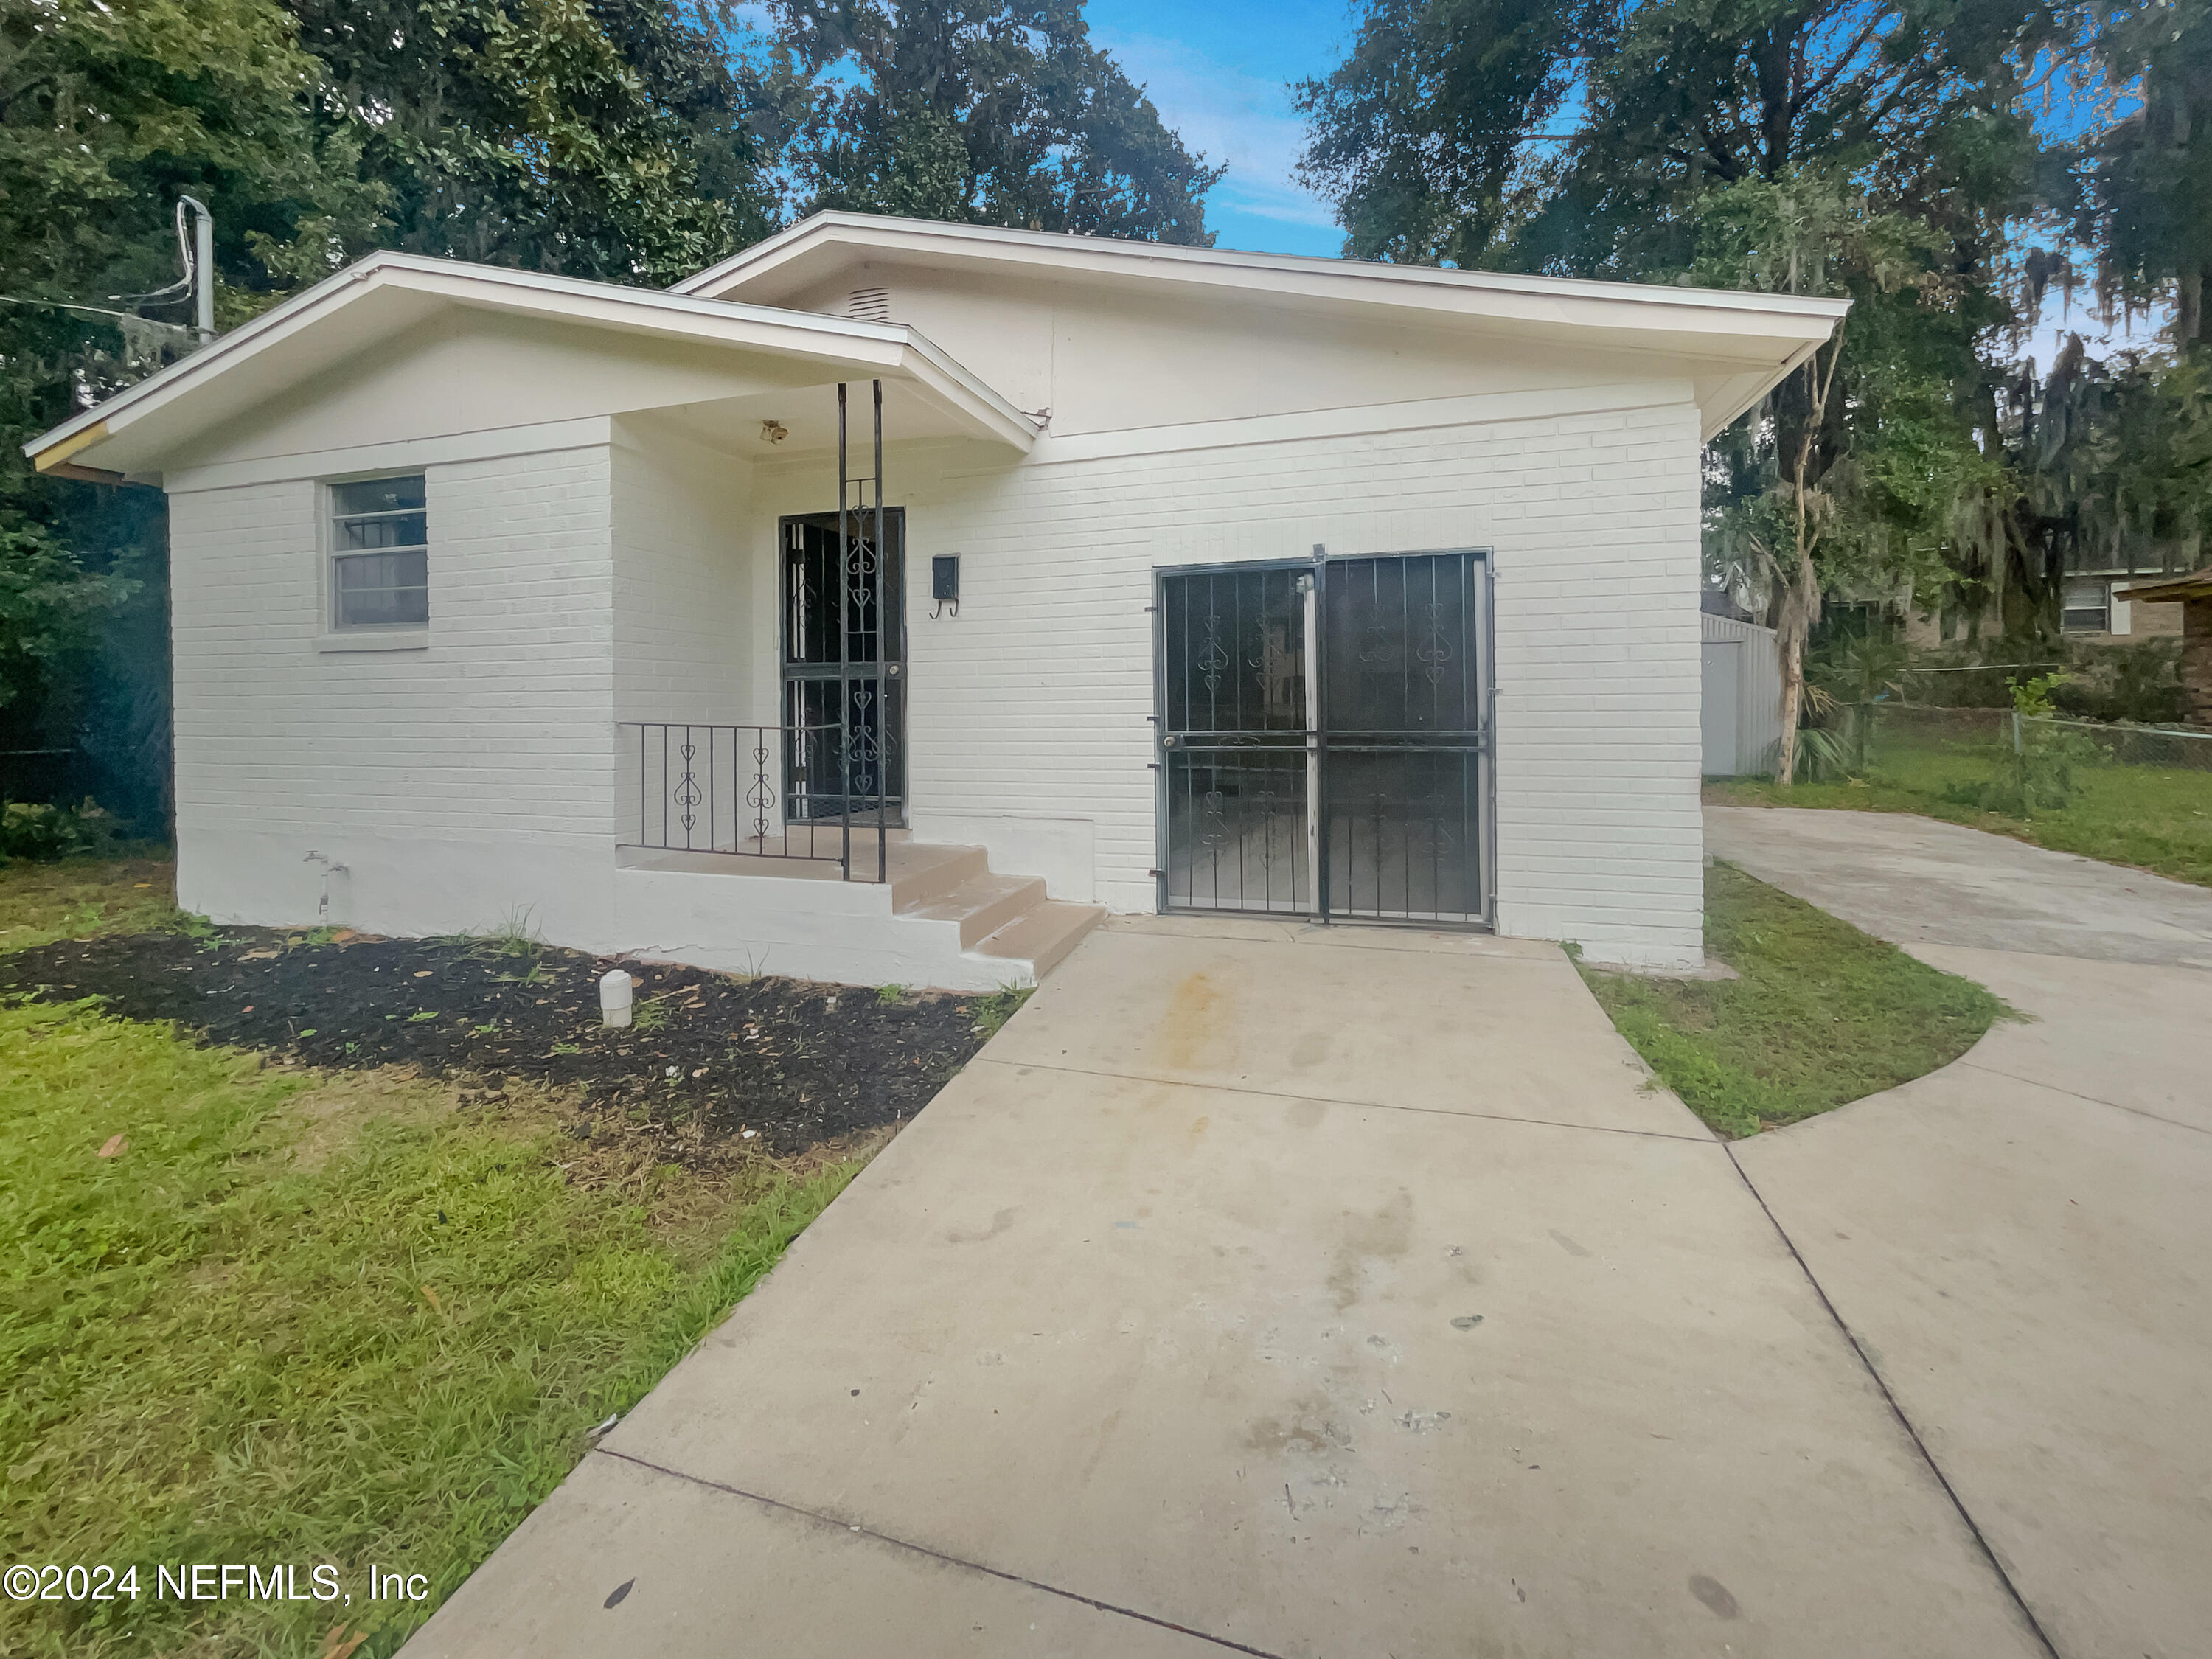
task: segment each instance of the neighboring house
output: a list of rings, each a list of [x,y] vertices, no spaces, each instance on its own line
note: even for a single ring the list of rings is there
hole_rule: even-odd
[[[2158,580],[2160,568],[2147,562],[2132,568],[2119,564],[2095,564],[2092,556],[2071,552],[2058,594],[2060,632],[2069,642],[2095,646],[2126,645],[2181,633],[2180,613],[2155,607],[2137,608],[2130,597],[2133,587]],[[1955,617],[1948,623],[1934,613],[1908,608],[1905,629],[1905,643],[1917,649],[1937,648],[1963,637],[1967,623]]]
[[[573,947],[848,981],[983,988],[1044,970],[1103,909],[1219,911],[1467,927],[1578,941],[1594,959],[1680,965],[1700,959],[1699,448],[1829,337],[1840,301],[1357,264],[828,213],[662,293],[387,253],[366,259],[28,447],[41,469],[156,483],[171,496],[179,901],[220,920],[434,934],[518,920]]]
[[[2119,592],[2140,615],[2161,616],[2170,623],[2160,631],[2182,635],[2178,665],[2183,720],[2212,729],[2212,566],[2191,573],[2162,579],[2140,580],[2124,586]]]

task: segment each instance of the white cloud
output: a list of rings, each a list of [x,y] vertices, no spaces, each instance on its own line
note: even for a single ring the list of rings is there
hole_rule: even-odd
[[[1291,224],[1327,228],[1335,224],[1329,205],[1292,178],[1292,169],[1306,140],[1304,123],[1294,113],[1286,86],[1216,62],[1180,43],[1142,34],[1127,34],[1093,28],[1092,39],[1113,55],[1133,81],[1142,85],[1168,127],[1178,132],[1186,147],[1231,168],[1227,176],[1209,198],[1209,205]]]

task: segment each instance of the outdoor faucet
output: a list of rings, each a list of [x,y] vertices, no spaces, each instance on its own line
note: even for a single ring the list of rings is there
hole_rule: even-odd
[[[335,875],[350,873],[348,866],[333,861],[318,851],[310,849],[304,856],[303,862],[321,864],[323,870],[323,880],[318,909],[318,926],[327,925],[329,914],[331,878]]]

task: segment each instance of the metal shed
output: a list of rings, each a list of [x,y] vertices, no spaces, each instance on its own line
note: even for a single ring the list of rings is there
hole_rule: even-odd
[[[1771,775],[1776,767],[1780,735],[1780,678],[1775,630],[1747,622],[1706,613],[1701,615],[1701,770],[1707,776]]]

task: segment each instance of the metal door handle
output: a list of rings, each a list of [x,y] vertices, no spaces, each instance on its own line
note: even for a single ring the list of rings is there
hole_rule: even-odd
[[[1163,749],[1171,750],[1179,746],[1180,739],[1177,735],[1170,733],[1162,736],[1161,745]]]
[[[902,671],[902,664],[892,663],[885,665],[885,673],[887,678],[896,678],[900,677]]]

